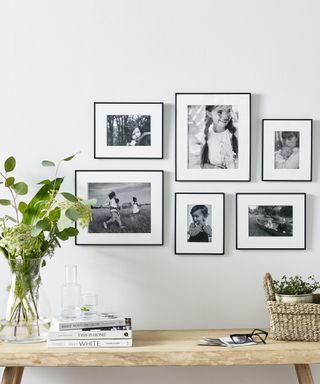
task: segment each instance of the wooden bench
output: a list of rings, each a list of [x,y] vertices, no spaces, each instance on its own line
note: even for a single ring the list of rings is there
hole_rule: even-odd
[[[219,365],[223,366],[238,365],[281,365],[294,364],[299,384],[312,384],[313,380],[309,364],[320,363],[320,344],[313,342],[279,342],[268,338],[266,345],[261,344],[252,346],[228,348],[222,347],[198,346],[197,342],[204,336],[217,337],[227,336],[232,333],[243,333],[251,330],[224,329],[226,330],[180,330],[158,331],[134,331],[134,346],[129,348],[80,349],[58,348],[47,348],[46,343],[28,344],[16,344],[0,343],[0,366],[6,367],[3,374],[2,384],[20,384],[24,367],[115,367],[150,366],[212,366]]]

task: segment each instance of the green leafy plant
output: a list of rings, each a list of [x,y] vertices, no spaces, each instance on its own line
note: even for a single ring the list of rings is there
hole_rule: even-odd
[[[64,179],[58,176],[58,171],[62,162],[71,161],[76,154],[63,159],[56,165],[54,162],[46,160],[42,161],[42,167],[55,167],[55,176],[52,180],[48,179],[39,182],[40,188],[28,203],[20,199],[28,193],[28,186],[25,182],[16,180],[12,173],[16,165],[16,161],[14,157],[9,157],[4,163],[4,171],[0,172],[1,184],[7,189],[9,197],[0,199],[0,205],[5,206],[11,206],[14,212],[13,216],[6,214],[0,217],[0,249],[4,255],[9,261],[18,258],[42,258],[43,256],[52,254],[56,246],[61,247],[60,242],[76,236],[79,231],[73,226],[76,221],[83,227],[87,227],[92,217],[91,206],[96,201],[92,200],[85,200],[78,197],[69,192],[60,192]]]
[[[310,276],[305,280],[299,275],[292,276],[288,277],[285,275],[279,280],[273,280],[273,283],[276,293],[282,295],[293,295],[310,294],[320,288],[320,282],[316,281],[314,275]]]
[[[29,189],[27,183],[16,179],[13,173],[16,167],[16,159],[11,156],[5,160],[3,169],[0,173],[0,187],[6,195],[0,197],[0,205],[6,211],[12,207],[13,215],[6,214],[0,215],[0,250],[8,262],[12,272],[15,276],[15,285],[10,292],[12,299],[11,307],[7,314],[7,321],[15,324],[15,329],[22,324],[27,325],[32,321],[38,321],[37,299],[39,286],[41,282],[39,269],[46,265],[46,256],[52,256],[56,247],[61,247],[61,242],[76,236],[79,231],[73,226],[77,221],[82,228],[87,227],[92,217],[91,206],[97,202],[93,200],[85,200],[67,191],[60,191],[65,178],[58,177],[58,172],[62,163],[71,161],[77,153],[63,159],[56,164],[48,160],[42,161],[42,166],[54,168],[54,178],[40,181],[38,190],[29,201],[24,201]]]
[[[81,306],[80,310],[83,312],[88,312],[92,309],[88,306],[84,306],[86,305],[82,306]]]

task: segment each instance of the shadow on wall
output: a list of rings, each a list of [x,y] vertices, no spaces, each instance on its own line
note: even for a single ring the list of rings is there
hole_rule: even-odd
[[[269,367],[265,366],[235,367],[151,367],[117,368],[26,368],[24,375],[24,384],[43,384],[42,375],[50,376],[52,382],[58,383],[79,384],[86,384],[92,381],[93,377],[95,384],[103,384],[107,383],[118,384],[128,383],[135,384],[150,383],[150,378],[152,374],[152,384],[216,384],[244,384],[251,383],[268,384],[272,383],[291,384],[296,381],[294,368],[289,366],[275,366]]]

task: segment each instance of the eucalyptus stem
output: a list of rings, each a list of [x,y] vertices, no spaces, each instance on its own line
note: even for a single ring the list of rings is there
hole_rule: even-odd
[[[16,197],[13,192],[11,188],[12,187],[8,187],[13,199],[13,205],[14,205],[13,207],[15,211],[17,221],[18,225],[20,222],[19,217],[19,213],[16,200]]]
[[[55,171],[53,187],[50,194],[51,194],[51,197],[48,204],[48,208],[46,214],[46,216],[48,216],[51,209],[54,204],[56,195],[55,189],[56,191],[56,187],[58,172],[59,168],[63,160],[60,160],[55,168],[56,169]]]
[[[14,329],[14,335],[16,338],[17,334],[17,327],[20,322],[21,307],[21,303],[19,303],[18,308],[18,322],[15,324]]]
[[[16,196],[13,192],[12,188],[10,186],[6,188],[10,189],[9,190],[11,194],[13,201],[13,208],[14,208],[17,221],[18,225],[20,221],[19,222],[18,206],[17,208]],[[2,172],[1,173],[0,171],[0,176],[2,176],[2,177],[6,182],[7,178]]]
[[[40,335],[39,318],[40,318],[39,315],[36,301],[35,300],[32,290],[31,283],[30,285],[30,293],[36,314],[37,331],[39,337]]]
[[[14,318],[15,317],[19,307],[20,303],[19,302],[13,310],[12,308],[11,311],[11,315],[9,321],[11,322]],[[13,308],[13,306],[11,307]]]

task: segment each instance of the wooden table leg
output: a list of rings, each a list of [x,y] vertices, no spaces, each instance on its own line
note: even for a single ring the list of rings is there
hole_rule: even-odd
[[[24,367],[6,367],[3,374],[1,384],[19,384],[21,383]]]
[[[299,384],[314,384],[314,383],[310,367],[308,364],[295,364],[295,368]]]

